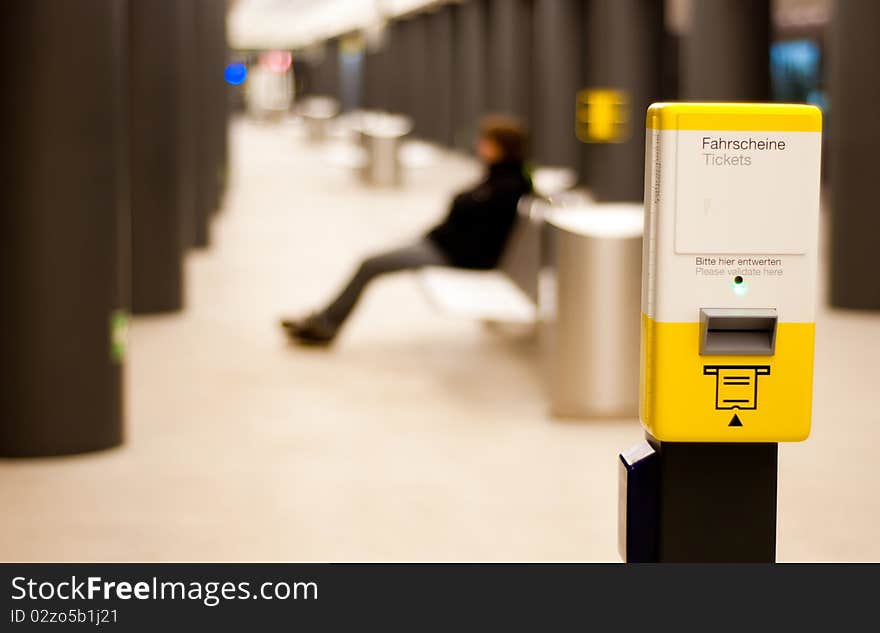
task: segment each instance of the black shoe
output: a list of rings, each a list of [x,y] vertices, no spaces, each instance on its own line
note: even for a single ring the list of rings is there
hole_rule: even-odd
[[[303,344],[321,346],[331,345],[339,329],[325,317],[319,314],[314,314],[301,319],[281,319],[281,325],[291,339]]]

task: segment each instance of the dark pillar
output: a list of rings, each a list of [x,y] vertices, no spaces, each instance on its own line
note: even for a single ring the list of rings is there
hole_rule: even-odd
[[[181,121],[180,80],[182,42],[177,37],[180,10],[184,5],[175,0],[157,0],[151,3],[133,2],[129,8],[129,56],[131,176],[130,180],[132,241],[131,246],[132,272],[131,300],[133,313],[149,313],[179,310],[183,304],[182,223],[180,204],[181,155],[177,148],[182,131]],[[157,48],[156,41],[164,41],[164,45]]]
[[[771,28],[770,0],[700,0],[692,3],[691,21],[683,50],[682,87],[683,97],[688,100],[715,101],[765,101],[770,99],[769,55]]]
[[[880,215],[877,211],[876,182],[880,164],[877,148],[880,144],[880,121],[876,114],[876,105],[880,100],[880,84],[873,79],[880,59],[880,40],[875,36],[880,23],[880,3],[867,0],[835,1],[830,40],[830,93],[829,152],[831,229],[830,302],[837,307],[880,310],[880,278],[877,274],[877,237],[880,233]]]
[[[318,69],[321,94],[340,99],[340,61],[339,40],[328,40],[324,45],[324,53]]]
[[[409,107],[409,114],[413,120],[413,132],[417,137],[428,138],[430,134],[431,123],[430,118],[430,100],[429,85],[434,79],[427,74],[428,62],[428,14],[420,14],[404,22],[406,55],[401,61],[405,72]]]
[[[218,172],[218,185],[216,207],[217,211],[222,208],[223,200],[229,180],[229,123],[230,97],[224,74],[225,68],[229,60],[229,50],[227,42],[226,21],[228,10],[228,0],[218,0],[217,17],[214,32],[214,44],[217,57],[216,69],[220,72],[213,85],[218,103],[218,118],[216,123],[218,150],[220,161]]]
[[[381,35],[375,43],[375,51],[371,59],[374,69],[371,71],[375,87],[374,92],[374,108],[385,111],[393,111],[392,91],[394,78],[394,69],[391,62],[391,26],[387,25],[383,30]]]
[[[397,97],[399,101],[398,111],[413,119],[414,125],[415,93],[413,82],[414,73],[419,71],[410,61],[414,53],[413,46],[415,42],[413,36],[413,22],[409,19],[403,19],[396,22],[396,40],[395,55],[392,60],[393,68],[392,72],[397,76]]]
[[[430,117],[432,121],[431,132],[432,140],[449,146],[453,145],[453,121],[452,117],[453,89],[453,7],[445,5],[430,15],[429,36],[429,59]]]
[[[127,107],[126,103],[127,29],[126,2],[111,0],[71,3],[48,0],[15,0],[0,3],[0,51],[4,60],[21,59],[25,64],[16,75],[14,94],[0,101],[0,119],[4,127],[0,164],[5,182],[0,191],[0,283],[2,322],[0,326],[0,456],[39,456],[77,453],[116,446],[122,442],[122,340],[127,283],[128,184]]]
[[[512,114],[527,122],[529,117],[531,91],[532,67],[531,43],[532,35],[532,0],[491,0],[489,5],[488,100],[488,108],[493,111]]]
[[[196,226],[195,245],[201,247],[207,246],[209,242],[209,231],[211,216],[219,207],[225,178],[227,106],[226,88],[223,75],[226,57],[225,30],[226,2],[221,0],[196,0],[196,6],[197,88],[197,160],[198,170],[196,202]]]
[[[534,160],[540,164],[566,166],[577,170],[581,168],[581,147],[575,135],[575,114],[576,96],[582,85],[582,59],[583,49],[581,29],[583,22],[583,0],[534,0],[534,64],[532,133]]]
[[[471,151],[476,136],[479,120],[486,110],[487,84],[487,6],[485,0],[470,0],[457,7],[455,41],[455,62],[453,67],[455,75],[455,94],[453,114],[455,146],[466,151]]]
[[[619,91],[626,100],[621,107],[629,122],[621,128],[621,136],[616,142],[590,143],[585,145],[587,157],[583,179],[598,200],[640,202],[643,197],[644,182],[645,114],[648,106],[661,98],[663,71],[663,0],[593,0],[586,5],[587,51],[585,56],[587,66],[586,87]]]
[[[197,69],[197,48],[194,36],[196,23],[196,9],[195,0],[180,0],[176,3],[178,8],[178,21],[176,33],[179,50],[177,74],[177,88],[179,100],[179,123],[177,141],[179,169],[178,186],[178,207],[180,211],[181,229],[181,241],[185,248],[196,246],[196,222],[199,215],[197,207],[198,203],[198,129],[197,112],[198,102]]]
[[[316,92],[314,84],[314,71],[312,66],[307,60],[307,56],[299,51],[294,51],[292,65],[294,76],[294,98],[299,99],[303,97]]]
[[[404,21],[392,21],[388,27],[388,47],[385,66],[388,79],[388,93],[389,111],[401,114],[409,114],[409,96],[406,57],[406,26]]]
[[[362,63],[363,85],[363,107],[366,109],[381,109],[380,103],[381,53],[377,44],[368,43],[365,49]]]

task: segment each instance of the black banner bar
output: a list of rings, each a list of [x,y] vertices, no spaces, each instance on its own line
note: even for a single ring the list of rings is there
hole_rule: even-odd
[[[764,630],[778,626],[787,631],[801,625],[839,630],[848,623],[869,622],[873,616],[873,598],[880,576],[878,565],[658,565],[511,564],[6,564],[0,566],[3,597],[0,630],[11,631],[55,625],[52,630],[91,629],[126,631],[203,630],[208,626],[228,630],[356,630],[468,630],[479,627],[489,630],[604,630],[607,625],[628,631],[673,625],[679,628]]]

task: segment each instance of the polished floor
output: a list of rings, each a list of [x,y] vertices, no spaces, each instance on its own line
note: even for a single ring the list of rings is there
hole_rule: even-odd
[[[565,560],[616,561],[617,452],[642,437],[636,420],[557,421],[548,414],[535,343],[530,338],[489,331],[478,323],[451,319],[431,309],[413,275],[401,274],[373,287],[335,349],[327,352],[290,347],[274,326],[280,313],[305,311],[329,296],[361,255],[414,236],[443,214],[447,197],[479,173],[469,158],[443,153],[432,166],[411,169],[402,190],[366,190],[345,169],[328,164],[326,152],[300,140],[293,125],[237,121],[232,128],[232,181],[225,207],[214,222],[211,249],[192,254],[187,263],[187,309],[180,314],[135,319],[131,328],[127,372],[127,440],[124,447],[92,455],[42,460],[0,460],[0,560]],[[781,447],[779,497],[779,559],[789,561],[880,560],[880,474],[877,457],[880,432],[877,385],[880,380],[880,316],[822,309],[818,321],[814,432],[809,442]]]

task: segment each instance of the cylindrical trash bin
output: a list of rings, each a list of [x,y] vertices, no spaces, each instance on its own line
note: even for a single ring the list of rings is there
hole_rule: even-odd
[[[328,127],[328,138],[334,141],[345,143],[352,143],[356,144],[360,143],[360,135],[363,123],[367,118],[378,115],[375,111],[357,109],[342,113],[336,116]]]
[[[334,98],[325,96],[311,96],[303,99],[297,108],[297,112],[304,121],[308,140],[312,142],[323,142],[328,137],[329,123],[339,113],[339,104]]]
[[[556,208],[547,219],[555,254],[555,306],[553,322],[545,325],[547,340],[549,386],[552,414],[564,417],[635,416],[638,411],[641,277],[643,209],[641,204],[614,203],[585,205],[579,208]]]
[[[367,154],[367,160],[362,171],[363,180],[367,183],[374,186],[399,186],[402,181],[402,170],[399,155],[400,140],[412,130],[412,121],[407,117],[398,115],[380,114],[371,114],[363,118],[360,130],[361,143]]]
[[[535,194],[544,198],[551,198],[572,189],[577,184],[577,174],[575,170],[564,166],[536,166],[533,170],[531,176]]]

